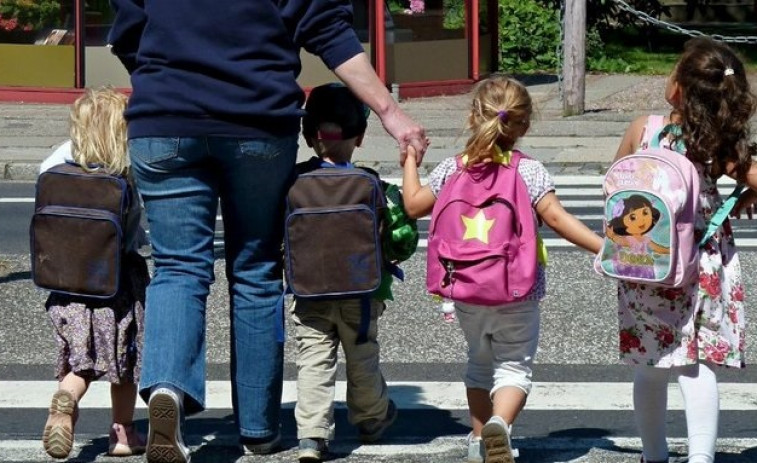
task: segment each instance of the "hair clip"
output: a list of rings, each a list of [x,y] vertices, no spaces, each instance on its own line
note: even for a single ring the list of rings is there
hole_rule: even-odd
[[[503,122],[507,122],[508,117],[508,113],[507,110],[501,110],[497,112],[498,118]]]
[[[734,69],[729,67],[724,70],[724,76],[729,76],[734,75]]]

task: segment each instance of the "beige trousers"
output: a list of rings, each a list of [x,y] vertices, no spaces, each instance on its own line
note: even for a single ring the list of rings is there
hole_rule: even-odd
[[[297,383],[298,397],[295,411],[298,439],[313,438],[334,439],[334,408],[335,386],[339,345],[342,345],[346,367],[347,385],[346,398],[349,422],[356,425],[367,420],[385,418],[388,406],[388,393],[387,386],[379,367],[379,345],[377,341],[377,319],[383,312],[385,306],[382,301],[371,300],[371,320],[366,343],[356,344],[360,324],[361,308],[359,299],[325,301],[316,301],[299,299],[293,305],[291,311],[295,329],[298,374]]]

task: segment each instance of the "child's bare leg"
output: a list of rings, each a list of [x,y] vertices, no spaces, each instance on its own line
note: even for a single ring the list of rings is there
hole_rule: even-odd
[[[492,402],[490,398],[489,391],[485,389],[475,388],[467,388],[466,390],[473,435],[476,436],[480,436],[482,427],[492,416]]]
[[[43,446],[49,455],[56,458],[66,458],[73,447],[75,425],[78,415],[78,402],[87,391],[90,381],[70,371],[59,383],[59,388],[53,396],[51,402],[49,413],[43,433]]]
[[[122,384],[112,384],[110,389],[112,406],[112,422],[127,426],[132,424],[137,395],[137,386],[133,383],[126,383]]]
[[[128,456],[143,453],[145,448],[145,439],[143,435],[139,434],[133,424],[133,418],[137,395],[137,386],[133,383],[125,383],[123,384],[111,384],[112,422],[109,438],[109,455],[116,456]]]
[[[511,426],[526,404],[527,396],[524,390],[518,387],[506,386],[495,391],[493,403],[493,414],[501,417]]]
[[[64,390],[72,394],[77,404],[87,391],[91,381],[70,371],[59,383],[59,390]]]

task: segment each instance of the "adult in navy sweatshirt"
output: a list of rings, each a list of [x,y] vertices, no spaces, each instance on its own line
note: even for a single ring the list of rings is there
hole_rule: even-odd
[[[224,222],[224,248],[230,300],[231,334],[230,353],[233,407],[245,453],[270,453],[279,446],[283,353],[283,307],[280,244],[282,240],[283,199],[293,173],[304,94],[296,82],[301,66],[299,55],[301,47],[318,56],[362,100],[378,115],[387,132],[398,141],[400,163],[409,143],[422,155],[428,143],[423,128],[404,114],[374,72],[351,25],[352,12],[349,0],[110,0],[116,14],[109,39],[112,49],[129,71],[133,90],[127,111],[130,155],[139,190],[145,202],[156,274],[148,288],[140,395],[149,405],[148,461],[188,461],[190,456],[181,436],[182,416],[205,409],[205,322],[209,288],[214,279],[214,231],[219,198]]]

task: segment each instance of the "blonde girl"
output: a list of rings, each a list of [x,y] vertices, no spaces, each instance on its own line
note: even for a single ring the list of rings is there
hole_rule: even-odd
[[[111,383],[112,423],[109,432],[108,455],[127,456],[144,452],[144,438],[136,430],[133,423],[143,332],[145,291],[149,278],[145,260],[136,251],[144,243],[144,232],[139,226],[140,206],[129,171],[126,144],[126,126],[123,114],[128,98],[110,88],[87,90],[72,106],[70,113],[70,130],[71,140],[60,147],[41,165],[41,172],[61,162],[75,162],[87,170],[104,169],[112,173],[126,175],[132,185],[132,207],[128,214],[125,235],[125,255],[122,261],[124,279],[120,293],[111,299],[99,300],[70,296],[54,292],[47,298],[46,309],[53,326],[57,349],[56,376],[59,382],[58,389],[53,395],[48,417],[43,434],[43,446],[49,455],[56,458],[67,458],[73,446],[75,428],[78,416],[78,404],[92,381],[103,378]]]
[[[730,223],[727,219],[700,252],[698,280],[681,289],[673,290],[646,285],[619,282],[619,315],[620,357],[624,362],[635,366],[634,391],[634,411],[643,447],[641,461],[645,463],[668,462],[668,451],[665,429],[668,383],[671,378],[678,382],[684,398],[688,436],[688,463],[710,463],[714,461],[719,411],[716,366],[744,367],[744,287]],[[717,179],[727,176],[745,184],[751,189],[757,188],[757,167],[751,162],[757,148],[750,140],[749,120],[755,110],[755,98],[750,89],[742,62],[726,45],[707,39],[693,39],[686,43],[684,51],[669,77],[665,92],[666,99],[681,116],[681,134],[672,146],[694,163],[700,175],[699,198],[701,207],[696,227],[701,237],[710,217],[723,202],[717,188]],[[649,145],[660,128],[651,126],[662,118],[643,116],[631,123],[617,151],[616,160]],[[752,189],[743,196],[741,206],[752,203],[756,196]]]
[[[531,388],[532,366],[538,343],[539,323],[539,301],[545,296],[546,280],[545,276],[546,252],[541,252],[537,284],[524,301],[491,308],[486,308],[455,302],[456,314],[468,345],[468,363],[465,381],[472,431],[468,437],[468,462],[512,463],[514,458],[510,440],[511,426],[523,408]],[[495,75],[479,83],[474,90],[472,103],[467,123],[470,134],[461,157],[463,167],[485,162],[507,163],[515,144],[529,130],[532,111],[532,101],[525,87],[513,78]],[[539,161],[525,157],[518,163],[518,172],[526,183],[535,213],[533,219],[539,217],[562,237],[582,248],[594,253],[599,251],[602,240],[582,223],[564,210],[554,191],[554,184],[548,172]],[[428,185],[421,186],[412,149],[404,165],[403,194],[405,208],[411,217],[420,217],[430,213],[438,195],[446,181],[457,169],[457,157],[446,158],[431,172]]]

